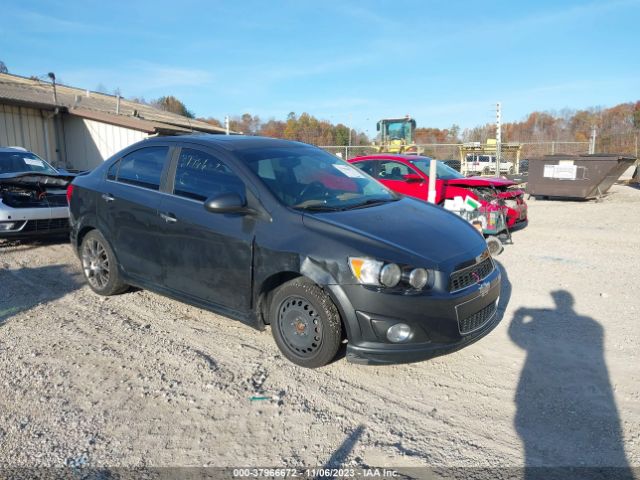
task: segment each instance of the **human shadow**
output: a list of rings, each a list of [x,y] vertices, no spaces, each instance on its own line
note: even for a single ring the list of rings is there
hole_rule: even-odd
[[[52,265],[32,268],[25,267],[17,269],[0,268],[0,327],[4,325],[10,317],[30,309],[39,304],[47,303],[62,297],[82,286],[82,274],[64,265]]]
[[[525,456],[525,478],[540,478],[540,469],[530,467],[588,467],[578,475],[588,479],[593,470],[614,467],[606,472],[606,478],[633,478],[626,458],[620,421],[604,357],[604,329],[595,319],[575,313],[573,296],[565,290],[551,292],[556,305],[553,309],[540,309],[521,308],[516,311],[509,327],[510,338],[528,354],[521,374],[515,398],[517,408],[515,427],[524,444]],[[575,478],[564,471],[563,478]],[[546,471],[545,475],[548,479],[553,472]]]
[[[364,431],[364,425],[360,425],[348,435],[343,442],[333,453],[323,466],[322,469],[333,468],[340,468],[348,458],[349,455],[357,443]]]

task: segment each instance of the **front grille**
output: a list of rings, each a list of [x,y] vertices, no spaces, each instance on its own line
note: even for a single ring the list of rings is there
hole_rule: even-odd
[[[449,289],[451,293],[460,290],[461,290],[471,285],[478,283],[489,275],[494,270],[494,265],[491,257],[487,257],[486,259],[479,263],[451,273]]]
[[[464,319],[458,321],[459,330],[461,334],[467,334],[479,329],[489,321],[495,314],[497,306],[497,301],[494,301],[476,313]]]
[[[64,229],[69,228],[69,222],[67,218],[58,218],[56,219],[51,219],[31,220],[26,222],[26,224],[22,230],[22,232],[37,232],[55,230]]]

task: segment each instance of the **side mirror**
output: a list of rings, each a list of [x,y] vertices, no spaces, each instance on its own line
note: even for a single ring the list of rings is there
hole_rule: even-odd
[[[417,183],[425,181],[421,176],[415,173],[411,173],[404,175],[403,178],[407,183]]]
[[[225,193],[219,195],[213,196],[207,199],[204,204],[204,209],[212,213],[249,213],[250,211],[245,205],[245,201],[238,193]]]

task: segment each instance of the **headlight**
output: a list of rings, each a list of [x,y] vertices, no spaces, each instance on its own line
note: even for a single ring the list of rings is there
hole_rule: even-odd
[[[364,258],[349,258],[350,267],[352,272],[359,282],[368,285],[380,285],[380,272],[384,264],[383,262]]]
[[[422,289],[427,284],[428,280],[428,271],[423,268],[416,268],[411,271],[409,275],[409,283],[413,288],[418,289]]]
[[[395,287],[400,281],[402,273],[400,267],[393,263],[385,265],[381,270],[380,275],[380,281],[384,286],[391,287]]]
[[[381,286],[391,288],[398,286],[401,281],[408,287],[419,290],[423,288],[427,285],[429,278],[429,271],[423,268],[416,268],[406,265],[402,267],[394,263],[386,263],[382,261],[367,258],[353,257],[349,257],[349,263],[352,273],[360,283],[373,286]]]

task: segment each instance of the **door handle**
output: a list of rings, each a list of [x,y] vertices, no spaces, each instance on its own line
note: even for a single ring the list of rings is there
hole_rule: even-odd
[[[102,194],[102,198],[108,203],[112,202],[116,199],[111,194],[105,193],[106,194]]]
[[[172,214],[159,213],[160,217],[167,223],[175,223],[177,222],[177,218]]]

